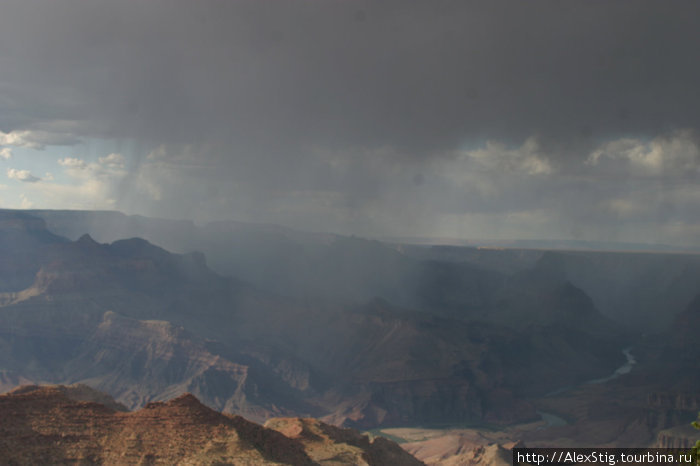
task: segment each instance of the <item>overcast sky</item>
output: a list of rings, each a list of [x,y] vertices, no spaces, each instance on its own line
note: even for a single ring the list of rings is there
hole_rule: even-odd
[[[492,1],[350,1],[346,0],[222,1],[63,1],[5,0],[0,7],[0,207],[117,209],[125,212],[196,220],[231,219],[278,223],[304,229],[382,236],[428,236],[458,238],[549,238],[647,242],[700,246],[700,1]]]

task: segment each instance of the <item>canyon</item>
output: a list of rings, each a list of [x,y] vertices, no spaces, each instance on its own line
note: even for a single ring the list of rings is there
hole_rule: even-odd
[[[691,254],[478,249],[402,244],[335,235],[298,232],[278,227],[223,222],[205,226],[104,212],[2,210],[0,220],[0,392],[28,384],[84,384],[114,397],[130,411],[190,393],[211,409],[263,423],[273,418],[316,418],[328,424],[387,434],[428,464],[449,464],[461,455],[473,462],[494,461],[519,440],[529,445],[681,445],[693,438],[686,428],[697,413],[700,382],[695,331],[699,324],[700,258]],[[627,362],[626,348],[637,361],[631,371],[608,377]],[[316,428],[291,421],[299,432]]]

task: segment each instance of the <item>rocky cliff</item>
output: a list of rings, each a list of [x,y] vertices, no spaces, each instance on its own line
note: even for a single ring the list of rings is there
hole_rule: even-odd
[[[681,448],[688,449],[693,447],[700,438],[700,433],[689,424],[678,426],[660,431],[657,437],[656,446],[660,448]]]
[[[210,271],[201,253],[173,254],[138,237],[101,245],[86,234],[71,242],[49,233],[43,223],[24,213],[0,212],[12,221],[0,223],[1,253],[25,264],[33,279],[23,288],[16,284],[0,295],[0,387],[7,389],[22,383],[86,383],[111,393],[130,410],[189,391],[213,409],[242,414],[258,422],[277,416],[302,416],[322,418],[338,425],[360,428],[395,425],[481,423],[506,424],[538,418],[529,398],[611,373],[624,360],[616,333],[603,331],[607,324],[583,291],[551,274],[519,275],[504,281],[502,274],[469,265],[416,260],[377,241],[330,237],[316,243],[324,252],[320,256],[300,251],[315,275],[329,269],[347,269],[354,278],[327,278],[343,290],[367,289],[362,282],[382,283],[372,294],[392,289],[398,292],[368,301],[343,301],[344,292],[331,302],[312,295],[305,299],[286,297]],[[388,298],[405,299],[404,292],[419,293],[420,308],[401,307]],[[281,258],[271,269],[292,280],[294,273]],[[5,276],[8,286],[14,269],[7,268]],[[485,320],[470,320],[477,314]]]
[[[85,400],[109,400],[86,387],[26,386],[0,396],[0,459],[3,464],[164,464],[308,465],[323,464],[348,465],[422,465],[393,442],[382,438],[371,441],[353,430],[336,428],[313,420],[287,419],[269,421],[270,427],[264,427],[235,415],[225,415],[204,406],[192,394],[185,394],[167,402],[154,402],[135,412],[122,412],[100,403]]]

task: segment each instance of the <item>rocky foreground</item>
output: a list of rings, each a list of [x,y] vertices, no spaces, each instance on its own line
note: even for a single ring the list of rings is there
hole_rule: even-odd
[[[173,464],[300,465],[423,465],[392,441],[380,437],[372,440],[354,430],[337,428],[312,419],[287,418],[269,420],[264,427],[238,416],[222,414],[203,405],[192,395],[186,394],[167,402],[154,402],[137,411],[129,412],[105,395],[83,386],[40,386],[32,385],[19,388],[0,396],[0,464]]]

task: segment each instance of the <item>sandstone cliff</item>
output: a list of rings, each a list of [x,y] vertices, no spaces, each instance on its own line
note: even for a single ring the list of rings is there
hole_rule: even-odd
[[[91,400],[110,401],[106,397],[86,387],[41,386],[24,386],[0,397],[0,464],[159,464],[312,465],[316,464],[357,465],[422,465],[393,442],[379,437],[373,441],[349,429],[339,429],[314,420],[287,419],[269,421],[272,428],[260,426],[239,416],[221,414],[203,405],[190,393],[166,402],[154,402],[135,412],[121,412]]]

